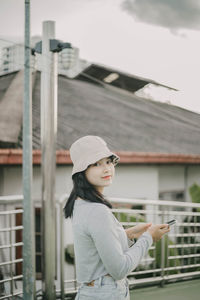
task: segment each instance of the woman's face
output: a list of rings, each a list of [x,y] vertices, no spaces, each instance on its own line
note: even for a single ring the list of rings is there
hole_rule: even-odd
[[[90,184],[92,184],[95,188],[97,190],[101,193],[103,192],[104,187],[109,186],[112,182],[112,177],[113,179],[115,173],[115,169],[113,164],[111,158],[107,157],[108,158],[104,158],[91,165],[86,169],[85,173],[86,177]]]

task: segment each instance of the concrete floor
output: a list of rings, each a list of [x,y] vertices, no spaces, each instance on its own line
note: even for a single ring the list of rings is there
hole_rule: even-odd
[[[153,287],[149,287],[141,289],[136,289],[130,290],[130,295],[131,300],[200,300],[200,279],[196,279],[194,280],[186,281],[175,283],[166,284],[163,288],[157,286]]]

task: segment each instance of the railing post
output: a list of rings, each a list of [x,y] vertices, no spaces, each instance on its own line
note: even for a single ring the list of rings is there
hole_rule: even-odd
[[[9,248],[10,260],[11,263],[10,268],[10,279],[11,277],[10,285],[10,289],[12,296],[13,294],[13,263],[12,265],[13,257],[13,250],[12,243],[13,245],[12,236],[12,216],[10,213],[9,218],[9,225],[10,229],[9,232],[9,236],[10,250]]]
[[[63,236],[64,232],[63,227],[63,204],[61,203],[59,203],[59,207],[60,221],[60,277],[61,295],[61,299],[64,300],[65,296],[64,285],[64,247]]]
[[[160,284],[163,288],[164,287],[165,281],[164,274],[165,276],[165,269],[164,271],[165,265],[165,236],[163,236],[163,238],[161,240],[161,275],[162,279]],[[162,223],[164,223],[164,212],[165,208],[163,205],[161,209],[162,213],[162,217],[161,215]]]

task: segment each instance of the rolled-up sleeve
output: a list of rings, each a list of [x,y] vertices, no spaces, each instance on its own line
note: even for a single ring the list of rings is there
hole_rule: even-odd
[[[133,245],[124,253],[119,239],[117,230],[117,226],[113,219],[112,213],[105,205],[99,204],[101,205],[96,206],[92,212],[91,212],[87,221],[88,227],[88,231],[92,238],[94,242],[99,255],[107,271],[114,279],[118,280],[122,279],[126,276],[133,270],[137,267],[141,260],[146,254],[148,250],[152,243],[152,238],[150,234],[146,232],[139,238],[137,242]]]

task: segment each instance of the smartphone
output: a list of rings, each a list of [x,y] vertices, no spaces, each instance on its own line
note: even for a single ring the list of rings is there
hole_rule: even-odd
[[[166,223],[170,226],[176,224],[177,220],[174,219],[169,221]]]

